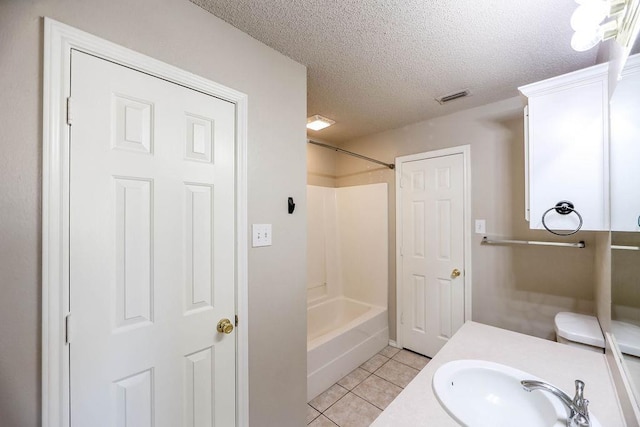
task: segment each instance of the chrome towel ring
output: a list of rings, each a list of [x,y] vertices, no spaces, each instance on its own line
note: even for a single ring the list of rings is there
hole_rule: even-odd
[[[559,201],[555,206],[549,209],[543,213],[542,218],[542,223],[545,229],[551,233],[560,236],[568,236],[577,233],[581,228],[583,224],[583,219],[579,212],[574,208],[574,204],[569,201]],[[565,233],[558,232],[552,230],[546,225],[545,220],[546,215],[552,211],[554,211],[561,215],[567,215],[572,213],[576,214],[579,220],[579,225],[575,230]]]

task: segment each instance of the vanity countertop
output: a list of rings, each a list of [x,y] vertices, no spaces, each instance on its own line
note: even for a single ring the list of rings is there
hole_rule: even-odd
[[[604,354],[587,351],[550,341],[470,321],[463,325],[441,350],[373,423],[371,427],[400,427],[435,426],[442,427],[459,425],[440,405],[432,389],[432,379],[435,372],[440,366],[452,360],[465,359],[479,359],[504,364],[527,372],[557,386],[571,396],[575,393],[574,379],[582,379],[585,383],[585,396],[590,402],[590,410],[604,427],[615,427],[623,425],[615,390],[608,370]]]

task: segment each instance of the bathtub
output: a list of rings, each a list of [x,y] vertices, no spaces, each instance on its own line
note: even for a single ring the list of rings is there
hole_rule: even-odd
[[[342,297],[339,297],[308,306],[307,339],[307,401],[312,399],[381,350],[388,344],[388,320],[386,307],[379,307]]]

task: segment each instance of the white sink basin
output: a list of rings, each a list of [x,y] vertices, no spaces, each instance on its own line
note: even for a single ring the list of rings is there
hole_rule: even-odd
[[[558,398],[545,391],[537,390],[526,392],[519,381],[524,380],[543,380],[527,373],[501,364],[478,360],[459,360],[444,364],[435,372],[433,380],[433,389],[440,403],[451,416],[463,425],[473,427],[478,426],[497,427],[501,426],[538,427],[565,427],[568,412]],[[592,427],[600,426],[591,414]],[[574,390],[564,390],[572,398]],[[588,398],[588,391],[584,397]]]

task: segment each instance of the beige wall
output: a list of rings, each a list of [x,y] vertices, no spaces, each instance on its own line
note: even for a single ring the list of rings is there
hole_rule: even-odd
[[[185,0],[81,0],[5,0],[0,3],[0,139],[0,284],[2,291],[0,302],[0,425],[10,427],[27,427],[40,425],[41,339],[41,180],[42,158],[41,140],[43,16],[47,16],[248,94],[249,104],[248,155],[249,223],[272,223],[274,245],[267,248],[249,249],[250,419],[254,426],[299,426],[304,424],[306,387],[306,299],[305,286],[306,216],[305,161],[306,69]],[[297,203],[296,213],[287,215],[287,196],[293,196]],[[286,334],[274,334],[274,325],[286,325]]]
[[[604,332],[611,332],[612,292],[612,270],[611,237],[611,232],[596,233],[595,246],[595,259],[594,266],[596,313],[600,326]]]
[[[557,240],[547,232],[530,230],[524,219],[524,180],[522,99],[512,98],[504,101],[396,129],[344,144],[340,147],[387,162],[394,162],[394,157],[467,144],[471,144],[472,194],[472,219],[486,219],[487,235],[498,237],[537,240]],[[474,234],[472,240],[473,292],[473,320],[500,327],[541,337],[554,339],[553,318],[557,312],[565,310],[589,313],[594,312],[594,233],[581,232],[567,240],[586,240],[587,249],[505,246],[480,246],[482,235]],[[338,155],[336,173],[338,186],[385,182],[389,183],[389,282],[390,334],[392,339],[396,337],[395,234],[395,183],[393,171],[349,156]]]
[[[337,153],[334,151],[326,148],[311,144],[307,144],[307,184],[312,185],[326,187],[336,187],[336,159]]]
[[[613,304],[612,311],[613,319],[622,320],[622,319],[633,320],[640,323],[640,265],[637,251],[625,250],[612,250],[610,256],[611,260],[611,289],[610,298]],[[613,245],[630,246],[640,246],[640,234],[629,232],[613,232],[611,237]]]

